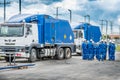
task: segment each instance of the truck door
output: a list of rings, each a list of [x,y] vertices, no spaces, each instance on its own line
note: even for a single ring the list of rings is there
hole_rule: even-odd
[[[55,24],[53,22],[51,25],[51,40],[53,44],[55,41]]]

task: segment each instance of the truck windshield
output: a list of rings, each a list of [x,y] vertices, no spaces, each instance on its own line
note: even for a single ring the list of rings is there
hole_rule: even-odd
[[[10,26],[12,25],[8,26],[10,25],[1,25],[0,28],[0,37],[19,37],[23,36],[24,32],[23,26],[21,25]]]
[[[78,31],[74,31],[74,37],[75,39],[79,38],[83,38],[83,34],[82,31],[76,30]]]
[[[77,39],[77,35],[78,35],[76,30],[75,32],[74,30],[74,38]]]

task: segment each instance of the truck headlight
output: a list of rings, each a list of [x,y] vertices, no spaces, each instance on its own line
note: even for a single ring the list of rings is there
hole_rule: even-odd
[[[23,48],[18,50],[20,51],[18,52],[25,52],[25,49]]]

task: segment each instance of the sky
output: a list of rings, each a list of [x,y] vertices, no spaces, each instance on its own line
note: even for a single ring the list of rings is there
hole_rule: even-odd
[[[58,18],[62,19],[69,20],[69,18],[70,14],[68,10],[69,8],[72,12],[72,22],[70,23],[72,27],[72,28],[84,21],[84,16],[86,15],[90,15],[90,22],[93,26],[94,25],[100,26],[100,20],[105,20],[112,21],[113,23],[113,32],[119,32],[118,24],[119,26],[120,24],[120,8],[120,0],[21,0],[22,2],[22,14],[26,13],[29,14],[45,14],[52,15],[50,16],[56,17],[56,7],[60,7],[58,9],[59,14]],[[18,14],[19,14],[19,0],[6,0],[6,2],[10,2],[10,3],[6,8],[6,20],[7,20],[12,16]],[[4,0],[0,0],[0,22],[3,22],[3,6]],[[108,31],[110,34],[110,24],[108,21]],[[105,32],[105,21],[104,24],[104,31],[102,32]]]

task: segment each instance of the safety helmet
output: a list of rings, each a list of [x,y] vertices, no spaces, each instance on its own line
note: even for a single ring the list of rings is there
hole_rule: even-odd
[[[111,42],[114,43],[114,41]]]
[[[107,42],[107,40],[104,40],[104,42]]]
[[[90,38],[90,42],[93,42],[92,38],[91,40]]]
[[[112,43],[112,40],[109,40],[109,43]]]
[[[86,42],[86,39],[83,39],[83,42]]]
[[[103,38],[102,40],[99,42],[103,42]]]

